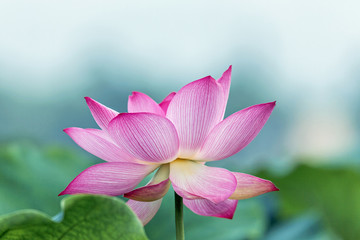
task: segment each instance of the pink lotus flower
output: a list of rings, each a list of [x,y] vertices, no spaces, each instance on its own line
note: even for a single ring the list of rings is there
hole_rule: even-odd
[[[241,150],[254,139],[266,122],[275,106],[275,102],[266,103],[252,106],[237,112],[223,120],[229,93],[231,77],[231,67],[217,80],[209,76],[187,84],[176,93],[171,93],[159,104],[143,93],[135,92],[129,97],[128,106],[128,113],[119,113],[87,97],[86,101],[95,120],[101,129],[68,128],[64,130],[80,147],[107,162],[91,166],[78,175],[59,195],[80,193],[101,194],[115,196],[122,195],[130,199],[127,203],[134,211],[144,224],[150,221],[159,209],[163,197],[167,192],[171,183],[177,194],[183,197],[185,205],[198,215],[232,218],[237,205],[238,200],[249,198],[268,192],[278,190],[272,182],[243,173],[233,172],[221,168],[205,166],[205,162],[220,160],[232,156]],[[134,189],[144,178],[157,169],[151,181],[145,186]]]

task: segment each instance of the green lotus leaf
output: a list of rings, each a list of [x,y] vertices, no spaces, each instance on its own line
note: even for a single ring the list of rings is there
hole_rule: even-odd
[[[75,239],[88,240],[116,240],[120,239],[125,240],[147,240],[142,224],[129,207],[121,200],[117,198],[99,195],[85,195],[81,194],[67,197],[62,201],[61,206],[63,211],[53,219],[39,211],[33,210],[24,210],[9,214],[0,217],[0,239],[3,240],[56,240],[71,240]]]

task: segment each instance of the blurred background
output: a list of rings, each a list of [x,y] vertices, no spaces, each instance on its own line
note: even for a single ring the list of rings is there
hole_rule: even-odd
[[[77,146],[61,129],[69,127],[96,127],[83,97],[88,96],[120,112],[126,112],[127,100],[132,91],[144,92],[159,102],[170,92],[179,90],[185,84],[208,75],[219,78],[229,65],[233,65],[232,84],[226,115],[252,105],[277,100],[277,105],[270,119],[255,140],[239,153],[229,159],[209,164],[248,173],[271,180],[280,188],[279,192],[240,201],[234,219],[228,220],[198,216],[189,211],[185,212],[185,227],[188,239],[263,239],[267,240],[318,239],[360,239],[360,152],[359,147],[360,117],[360,18],[358,13],[359,1],[184,1],[180,2],[170,1],[21,1],[0,1],[0,215],[24,208],[36,208],[52,216],[60,211],[58,194],[79,173],[87,167],[100,161]],[[168,195],[159,212],[145,228],[150,239],[169,239],[174,230],[172,193]]]

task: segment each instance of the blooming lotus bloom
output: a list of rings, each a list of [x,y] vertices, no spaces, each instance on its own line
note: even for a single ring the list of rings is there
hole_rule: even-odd
[[[268,192],[278,190],[272,182],[245,173],[231,172],[226,169],[206,166],[206,162],[221,160],[236,154],[252,141],[267,121],[275,105],[275,102],[260,104],[249,107],[233,114],[223,120],[229,93],[231,77],[231,66],[224,73],[220,79],[216,80],[210,76],[197,80],[186,85],[177,92],[171,93],[159,104],[143,93],[135,92],[129,97],[128,106],[128,113],[119,113],[87,97],[86,101],[95,120],[101,129],[68,128],[64,130],[80,147],[107,162],[94,165],[86,169],[73,180],[60,195],[81,193],[100,194],[115,196],[122,195],[130,199],[127,203],[134,211],[144,224],[150,221],[159,209],[163,197],[167,192],[171,184],[178,195],[182,196],[185,205],[195,213],[201,215],[232,219],[238,200],[249,198]],[[153,171],[157,171],[147,185],[134,189],[143,179]]]

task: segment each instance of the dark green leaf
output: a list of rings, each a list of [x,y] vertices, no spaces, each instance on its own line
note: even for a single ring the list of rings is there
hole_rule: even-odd
[[[83,240],[116,240],[120,239],[125,240],[146,240],[147,238],[141,223],[136,216],[124,202],[117,198],[98,195],[76,195],[65,198],[62,202],[63,218],[61,221],[54,221],[49,217],[40,212],[33,210],[25,210],[10,214],[0,217],[0,239],[3,240],[61,240],[72,240],[76,239]]]

